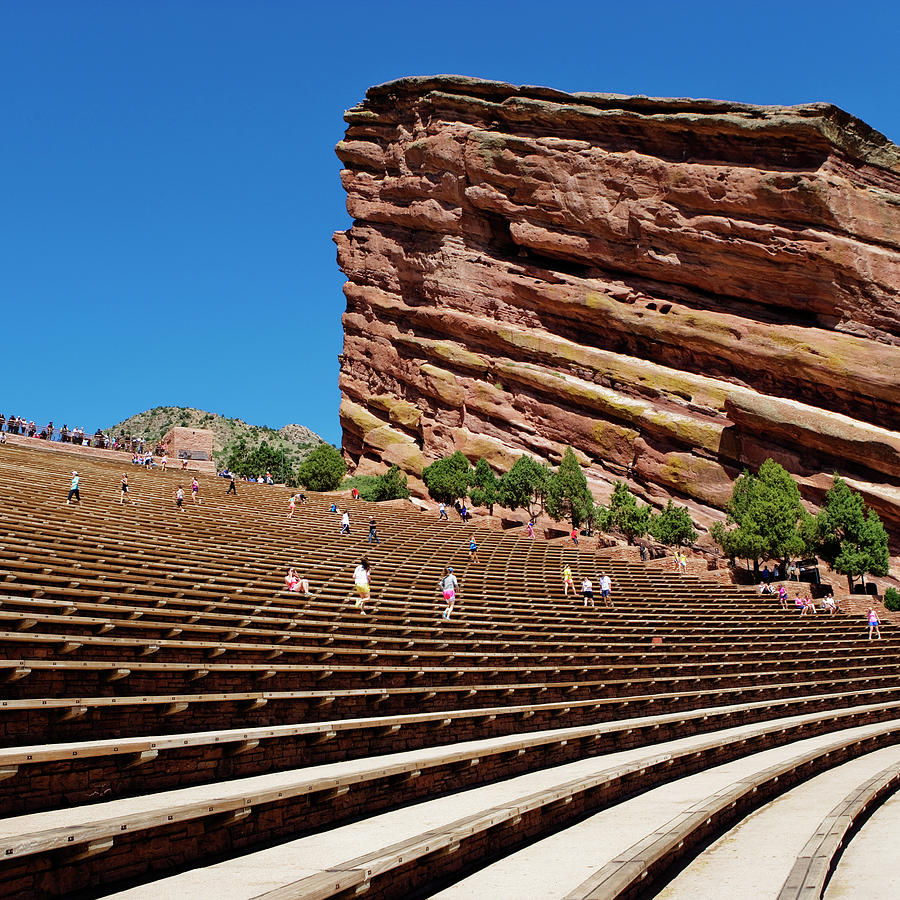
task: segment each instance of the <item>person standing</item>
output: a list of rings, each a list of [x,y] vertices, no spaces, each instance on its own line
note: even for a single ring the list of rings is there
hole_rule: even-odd
[[[449,521],[449,518],[447,514],[446,508],[446,504],[442,501],[439,505],[439,520],[443,519]]]
[[[453,568],[449,566],[444,569],[443,576],[439,583],[445,604],[445,609],[441,616],[444,621],[448,621],[452,612],[459,589],[458,581],[453,572]]]
[[[529,520],[526,527],[526,533],[529,538],[534,539],[535,535],[534,526],[534,520]]]
[[[577,592],[573,577],[571,568],[567,563],[564,567],[562,575],[564,586],[564,597],[568,596],[569,587],[571,587],[574,596]]]
[[[343,512],[341,520],[341,527],[340,534],[350,534],[350,520],[349,511],[345,509]]]
[[[473,535],[470,539],[469,550],[470,558],[470,562],[478,563],[477,544]]]
[[[296,503],[296,495],[292,494],[289,499],[289,511],[287,515],[288,518],[292,518],[294,514]]]
[[[177,510],[180,512],[184,511],[183,503],[184,497],[184,493],[183,488],[180,484],[176,490],[174,496],[175,501]]]
[[[370,597],[371,592],[370,583],[370,574],[371,568],[368,559],[364,556],[354,572],[354,584],[357,595],[355,603],[356,607],[362,615],[367,615],[364,607],[365,603]]]
[[[867,619],[869,628],[869,641],[871,641],[874,633],[875,637],[879,639],[881,638],[880,631],[880,621],[877,614],[873,608],[869,607]]]
[[[611,599],[611,578],[606,574],[601,572],[600,584],[601,596],[605,605],[614,608],[614,605]]]
[[[579,535],[578,529],[573,526],[570,534],[570,538],[572,542],[577,547],[579,543],[578,539]]]
[[[198,503],[202,506],[202,500],[199,495],[199,484],[195,476],[192,480],[191,487],[192,500],[194,503]]]
[[[236,485],[235,476],[232,472],[230,475],[230,482],[228,490],[226,491],[226,495],[231,494],[236,495]]]
[[[372,514],[369,518],[369,526],[367,542],[372,543],[381,544],[377,534],[376,520]]]
[[[79,475],[77,471],[73,471],[70,488],[67,499],[67,505],[69,505],[74,498],[80,505]]]
[[[123,473],[122,478],[121,484],[121,488],[120,505],[121,505],[128,501],[129,486],[127,473]]]
[[[594,607],[594,600],[592,583],[589,578],[585,577],[582,583],[583,604],[586,608],[587,606]]]

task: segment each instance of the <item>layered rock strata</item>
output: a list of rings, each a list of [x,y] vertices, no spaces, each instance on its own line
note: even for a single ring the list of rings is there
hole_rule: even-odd
[[[335,235],[339,263],[347,276],[340,382],[344,453],[365,472],[396,462],[417,482],[424,464],[456,448],[505,470],[523,452],[556,461],[565,445],[576,447],[599,498],[621,477],[652,502],[687,501],[701,521],[719,515],[737,473],[771,455],[794,473],[810,501],[819,500],[834,470],[848,477],[898,536],[900,523],[900,150],[880,134],[834,106],[762,107],[722,102],[561,92],[451,76],[403,79],[370,89],[363,104],[346,112],[347,136],[337,147],[353,227]]]

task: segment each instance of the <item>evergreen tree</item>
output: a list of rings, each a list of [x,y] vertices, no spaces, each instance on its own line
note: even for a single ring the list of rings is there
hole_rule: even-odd
[[[636,498],[624,481],[618,481],[615,486],[610,502],[610,525],[625,536],[629,544],[633,543],[635,539],[642,537],[647,534],[650,524],[651,514],[650,507],[646,505],[640,506]]]
[[[696,541],[698,535],[694,527],[689,513],[686,507],[674,505],[670,498],[665,509],[658,515],[652,518],[649,524],[649,531],[652,536],[661,543],[668,546],[690,545]]]
[[[548,481],[546,493],[546,509],[549,515],[557,521],[568,517],[574,528],[586,521],[590,522],[593,510],[593,499],[587,486],[586,478],[571,447],[567,447],[556,473],[552,473]]]
[[[499,501],[502,506],[512,510],[526,508],[533,519],[543,511],[544,500],[551,474],[549,468],[530,457],[524,455],[519,457],[510,469],[500,480]]]
[[[845,481],[835,474],[832,488],[827,492],[824,504],[817,518],[819,533],[822,541],[820,551],[822,557],[835,571],[848,577],[848,585],[852,588],[854,578],[867,575],[883,576],[888,574],[889,564],[888,537],[880,519],[873,509],[866,509],[862,496],[851,489]]]
[[[768,458],[755,476],[746,469],[735,483],[726,524],[736,526],[730,531],[717,522],[710,533],[728,556],[751,559],[757,572],[760,559],[784,559],[810,552],[813,548],[808,545],[815,532],[810,516],[802,506],[798,486],[783,467]]]
[[[466,497],[473,472],[468,460],[461,451],[457,451],[453,454],[436,460],[423,470],[423,479],[430,496],[435,500],[440,502],[451,503]]]
[[[602,504],[594,504],[591,516],[591,523],[594,528],[601,532],[606,532],[610,530],[612,526],[612,515],[610,509]]]
[[[392,465],[385,473],[377,477],[371,489],[370,497],[364,497],[364,499],[370,499],[376,502],[399,499],[409,499],[410,492],[406,475],[402,473],[397,465]]]
[[[490,465],[485,459],[480,458],[475,465],[471,480],[471,489],[469,493],[472,502],[475,506],[488,507],[491,515],[495,504],[499,502],[500,482]]]
[[[329,444],[321,444],[314,449],[300,467],[298,474],[299,482],[310,490],[323,491],[330,491],[338,488],[346,473],[347,467],[340,452],[333,446]]]
[[[225,462],[228,469],[236,474],[254,479],[267,472],[271,473],[274,479],[291,486],[296,485],[296,475],[287,460],[283,451],[271,447],[265,439],[257,446],[249,448],[244,440],[241,440],[231,448]]]

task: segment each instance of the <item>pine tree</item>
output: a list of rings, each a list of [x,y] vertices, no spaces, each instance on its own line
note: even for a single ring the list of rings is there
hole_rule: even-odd
[[[811,551],[809,540],[814,530],[809,526],[811,517],[802,506],[797,485],[786,470],[771,459],[766,459],[755,476],[746,469],[734,484],[727,524],[737,526],[729,531],[718,522],[710,532],[728,556],[753,560],[754,569],[758,570],[760,559],[784,559]]]
[[[883,576],[889,573],[888,536],[880,519],[873,509],[866,509],[862,496],[851,489],[845,481],[835,474],[832,488],[827,492],[824,504],[817,518],[818,527],[821,538],[821,556],[835,571],[848,577],[848,584],[852,590],[853,578],[868,575]]]
[[[661,543],[668,546],[690,545],[694,543],[698,536],[687,508],[682,506],[675,506],[670,498],[666,507],[658,516],[652,517],[649,526],[649,531],[652,536]]]
[[[642,537],[647,534],[650,525],[651,515],[650,507],[646,505],[641,506],[625,482],[620,481],[615,484],[610,503],[610,521],[613,527],[624,535],[629,544],[633,543],[635,539]]]
[[[551,475],[549,468],[530,457],[524,455],[519,457],[510,469],[500,480],[499,493],[499,501],[502,506],[511,510],[526,508],[533,519],[543,511],[544,501]]]
[[[398,499],[409,499],[410,492],[406,475],[402,473],[397,465],[392,465],[385,473],[377,477],[371,491],[371,497],[364,497],[364,499],[370,499],[376,502]]]
[[[479,458],[474,468],[471,478],[470,498],[475,506],[487,507],[492,516],[494,504],[499,503],[500,482],[490,465],[485,459]]]
[[[451,455],[440,458],[432,463],[423,470],[423,479],[430,495],[434,500],[447,503],[451,503],[466,497],[472,472],[472,468],[464,454],[459,450]]]
[[[575,528],[583,522],[590,521],[593,511],[593,499],[587,486],[586,478],[571,447],[567,447],[556,473],[552,473],[547,486],[546,507],[549,514],[557,521],[567,517]]]
[[[321,444],[313,450],[301,466],[298,475],[300,483],[310,490],[323,491],[335,490],[340,484],[346,473],[347,467],[340,452],[333,446],[329,444]]]

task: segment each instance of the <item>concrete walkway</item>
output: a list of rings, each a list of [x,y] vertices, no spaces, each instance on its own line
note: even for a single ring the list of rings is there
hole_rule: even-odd
[[[704,734],[586,759],[558,767],[545,769],[383,814],[205,868],[200,868],[116,894],[128,900],[209,896],[229,900],[244,900],[380,849],[497,805],[514,803],[536,791],[548,789],[573,779],[588,778],[626,763],[700,745],[710,738]],[[596,837],[572,836],[573,828],[565,833],[575,852],[562,857],[553,877],[536,876],[548,864],[544,858],[532,856],[543,841],[528,848],[528,869],[520,863],[495,884],[491,879],[479,888],[469,879],[460,883],[458,897],[530,898],[560,897],[619,851],[635,841],[683,807],[738,778],[742,770],[752,771],[836,738],[833,732],[720,766],[669,786],[667,806],[658,798],[640,805],[635,798],[633,811],[625,812],[627,803],[607,810],[598,831],[606,842],[598,850]],[[760,724],[715,732],[721,740],[760,729]],[[869,725],[840,732],[848,739],[880,730],[884,725]],[[764,723],[769,727],[792,721],[787,719]],[[582,864],[575,869],[571,860],[578,858]],[[491,866],[472,878],[490,872]]]
[[[841,857],[834,874],[825,891],[824,900],[896,900],[900,895],[900,856],[897,851],[897,840],[900,833],[900,793],[897,793],[877,810],[852,839]]]

